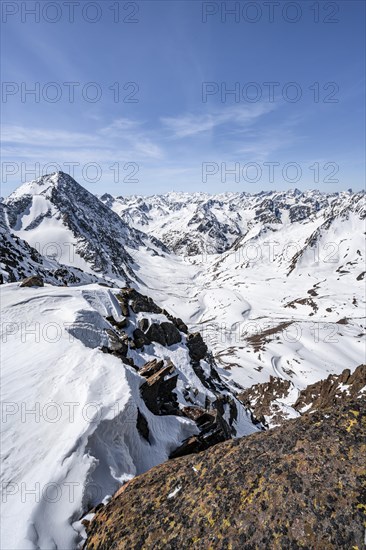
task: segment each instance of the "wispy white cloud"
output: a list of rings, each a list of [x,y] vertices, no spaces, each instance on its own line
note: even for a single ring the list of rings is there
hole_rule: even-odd
[[[280,155],[282,149],[295,141],[297,124],[295,120],[289,123],[284,120],[274,125],[269,113],[275,108],[273,104],[257,104],[253,105],[236,105],[195,115],[188,113],[184,113],[174,118],[164,118],[154,127],[146,121],[124,117],[119,117],[106,123],[97,119],[93,125],[98,127],[88,133],[55,129],[51,126],[43,128],[25,127],[17,125],[6,125],[3,130],[3,157],[10,161],[42,164],[55,163],[64,166],[68,163],[99,163],[104,173],[112,174],[110,167],[116,163],[136,162],[140,166],[139,177],[147,178],[150,186],[151,181],[159,181],[159,174],[162,181],[186,181],[188,187],[193,181],[199,184],[202,161],[231,162],[236,159],[241,162],[249,160],[262,161],[272,157],[274,153]],[[210,139],[201,139],[206,135]]]
[[[217,127],[226,124],[238,126],[246,126],[252,123],[257,119],[268,113],[274,109],[274,104],[256,103],[258,104],[240,105],[232,107],[224,107],[220,110],[215,110],[202,115],[187,114],[175,117],[166,117],[161,119],[162,124],[170,131],[175,138],[185,138],[212,131]]]
[[[46,128],[40,129],[11,125],[5,125],[2,129],[1,135],[3,143],[14,143],[32,146],[38,146],[51,147],[58,146],[77,147],[81,145],[95,145],[99,141],[97,137],[90,134],[58,130],[53,128]]]
[[[244,140],[237,142],[237,147],[234,154],[251,158],[259,161],[268,160],[273,154],[295,143],[298,138],[291,131],[283,131],[279,125],[278,131],[264,130],[260,133],[255,133],[246,135]]]
[[[112,123],[105,127],[100,130],[100,134],[112,137],[119,136],[126,131],[130,131],[135,130],[140,127],[144,123],[132,119],[124,118],[119,118],[112,121]]]
[[[142,123],[137,121],[125,118],[120,118],[113,121],[110,125],[102,127],[92,133],[84,133],[69,131],[64,131],[51,128],[29,128],[12,125],[4,126],[2,132],[2,142],[8,145],[4,148],[5,152],[15,154],[29,158],[50,156],[50,151],[54,152],[55,159],[76,156],[78,161],[81,156],[94,158],[99,157],[114,159],[120,158],[122,150],[122,157],[133,160],[154,159],[161,159],[164,155],[162,147],[155,141],[149,137],[148,133],[142,129]]]

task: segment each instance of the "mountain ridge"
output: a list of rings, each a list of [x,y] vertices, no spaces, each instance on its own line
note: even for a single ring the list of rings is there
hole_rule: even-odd
[[[364,367],[358,367],[363,361],[366,328],[364,317],[364,193],[325,194],[292,190],[287,193],[231,194],[212,196],[172,194],[167,198],[118,200],[122,210],[116,213],[116,200],[104,195],[103,202],[64,173],[55,173],[22,186],[3,202],[0,211],[0,241],[2,284],[3,393],[7,403],[24,403],[29,411],[40,405],[75,403],[77,422],[62,415],[58,429],[46,419],[22,423],[13,408],[4,427],[4,475],[9,488],[34,481],[62,485],[76,483],[75,499],[24,501],[19,519],[21,491],[6,493],[8,511],[2,535],[5,547],[74,548],[86,539],[85,526],[97,510],[95,527],[107,509],[102,507],[119,488],[128,492],[130,479],[163,462],[163,467],[150,472],[170,471],[170,464],[196,456],[215,457],[224,441],[257,432],[291,418],[316,430],[317,406],[331,405],[336,416],[341,401],[348,398],[348,392],[363,399]],[[87,538],[86,548],[103,538],[103,525]],[[99,405],[92,423],[82,411],[92,403]],[[181,490],[170,485],[166,497],[173,505]],[[291,441],[297,432],[286,421],[283,434]],[[200,531],[206,544],[205,517]],[[13,453],[14,441],[18,441],[19,452]],[[253,524],[248,525],[248,537],[252,536]],[[345,444],[356,449],[346,435]],[[357,382],[353,392],[346,387]],[[257,467],[254,453],[252,471]],[[258,515],[266,510],[251,510]]]
[[[102,204],[95,196],[80,185],[70,176],[61,171],[38,179],[23,185],[4,200],[10,229],[31,244],[37,243],[42,248],[46,248],[53,244],[57,250],[61,262],[104,277],[129,281],[135,274],[131,267],[134,261],[126,246],[135,249],[141,246],[159,250],[165,248],[155,238],[151,239],[141,231],[131,228],[112,211]]]

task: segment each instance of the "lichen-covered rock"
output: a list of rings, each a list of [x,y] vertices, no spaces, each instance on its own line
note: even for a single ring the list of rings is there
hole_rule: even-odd
[[[132,480],[123,486],[106,506],[99,509],[89,525],[85,550],[128,549],[227,549],[316,549],[363,548],[365,504],[366,396],[354,401],[350,400],[326,410],[304,415],[275,429],[217,445],[202,453],[169,461]]]

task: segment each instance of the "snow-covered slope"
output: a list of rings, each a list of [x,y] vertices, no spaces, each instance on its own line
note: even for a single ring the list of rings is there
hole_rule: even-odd
[[[249,434],[257,430],[243,406],[234,398],[231,390],[196,337],[178,330],[174,324],[186,330],[180,320],[174,319],[152,302],[128,289],[123,293],[95,285],[67,288],[48,286],[41,288],[23,288],[15,283],[2,285],[2,470],[2,514],[1,549],[72,549],[81,541],[82,525],[79,521],[85,513],[115,491],[124,481],[166,460],[188,437],[197,436],[196,444]],[[153,331],[159,332],[156,326],[165,331],[167,340],[162,343]],[[141,337],[147,340],[141,345]]]
[[[53,234],[56,243],[65,242],[68,255],[75,245],[71,264],[118,281],[128,276],[142,292],[151,296],[184,319],[191,328],[200,330],[222,366],[229,369],[234,379],[244,386],[267,381],[270,375],[293,379],[298,388],[362,362],[364,325],[365,227],[365,192],[322,193],[318,191],[261,192],[255,195],[244,193],[226,193],[219,195],[172,193],[163,196],[114,198],[106,194],[98,200],[65,174],[58,173],[24,185],[6,200],[9,222],[16,234],[32,244],[47,243]],[[171,250],[170,254],[154,237],[161,239]],[[149,232],[150,237],[132,226]]]
[[[172,255],[168,258],[151,258],[144,268],[142,257],[138,261],[142,266],[138,274],[147,286],[147,292],[183,318],[192,330],[199,330],[214,352],[217,361],[232,374],[234,379],[245,387],[269,380],[270,375],[292,380],[296,391],[333,373],[340,373],[345,368],[353,369],[364,361],[365,339],[365,194],[348,192],[328,197],[317,192],[309,193],[302,199],[323,205],[319,211],[316,207],[310,216],[299,221],[284,218],[288,208],[283,208],[282,223],[253,222],[247,233],[235,241],[229,250],[221,254],[203,254],[192,257]],[[300,197],[299,193],[288,193],[289,204]],[[277,193],[283,203],[283,194]]]
[[[306,386],[348,369],[351,373],[365,358],[365,194],[305,192],[229,193],[218,195],[171,193],[163,196],[116,198],[104,194],[99,200],[65,174],[57,173],[23,185],[7,199],[0,223],[2,280],[9,282],[38,273],[51,285],[64,284],[69,287],[20,288],[18,283],[1,285],[2,300],[3,392],[6,419],[3,423],[3,484],[5,497],[2,548],[75,548],[83,531],[79,518],[125,480],[173,456],[179,456],[232,436],[244,435],[258,429],[234,394],[237,390],[268,382],[271,376],[289,391],[277,402],[288,415],[298,414],[293,406]],[[127,279],[132,288],[121,290],[90,284],[96,277],[120,289]],[[36,497],[28,492],[38,483]]]
[[[8,226],[6,212],[6,206],[0,203],[0,282],[14,282],[30,276],[37,275],[41,276],[46,282],[56,285],[70,285],[92,283],[103,279],[103,277],[98,277],[90,273],[87,273],[75,267],[62,265],[55,258],[43,256],[36,249],[32,247],[24,240],[14,235]]]

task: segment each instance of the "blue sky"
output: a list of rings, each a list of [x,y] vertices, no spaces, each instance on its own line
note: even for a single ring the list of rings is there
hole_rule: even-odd
[[[18,185],[47,170],[49,162],[72,174],[79,182],[95,193],[109,192],[116,195],[165,193],[172,190],[217,192],[234,191],[258,192],[264,189],[319,188],[325,191],[364,188],[365,115],[363,102],[365,81],[364,34],[365,3],[361,1],[237,2],[165,1],[120,2],[105,0],[101,2],[75,1],[73,23],[69,7],[60,0],[56,12],[55,2],[2,2],[2,126],[3,147],[2,195],[6,196]],[[26,11],[39,7],[39,20]],[[25,93],[32,88],[37,90],[35,95]]]

